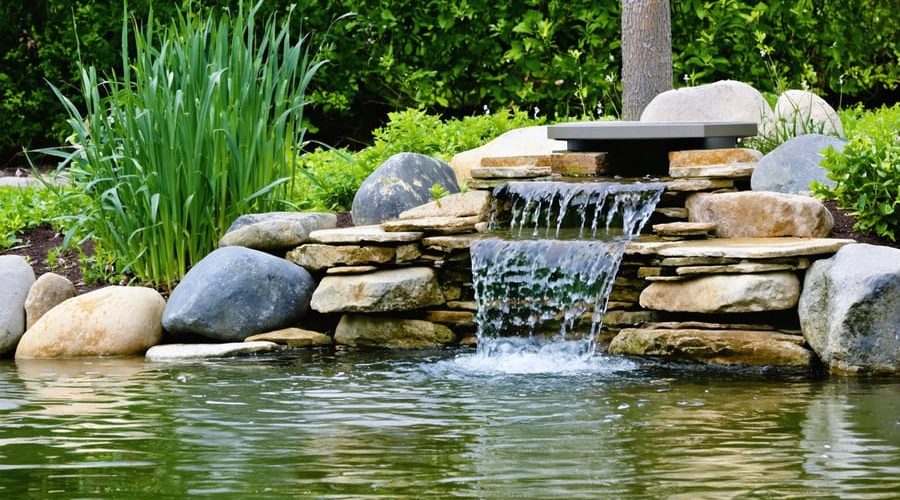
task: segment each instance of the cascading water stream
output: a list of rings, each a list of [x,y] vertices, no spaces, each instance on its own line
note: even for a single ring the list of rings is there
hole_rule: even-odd
[[[477,304],[478,344],[476,355],[467,362],[477,368],[505,364],[501,371],[524,372],[590,369],[594,343],[627,241],[639,233],[651,215],[665,187],[659,183],[616,184],[612,183],[513,182],[495,189],[489,229],[504,236],[477,240],[471,245],[472,269]],[[590,329],[579,329],[580,320],[590,313]]]

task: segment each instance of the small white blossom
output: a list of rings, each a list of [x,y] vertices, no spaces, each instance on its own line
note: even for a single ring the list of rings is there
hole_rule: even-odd
[[[489,107],[485,104],[483,107],[484,114],[486,115],[490,115],[491,113]]]

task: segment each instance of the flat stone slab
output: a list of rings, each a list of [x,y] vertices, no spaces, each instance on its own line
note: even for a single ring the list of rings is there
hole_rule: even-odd
[[[677,223],[657,224],[652,226],[653,231],[662,236],[706,236],[709,232],[714,232],[717,224],[710,223],[675,222]]]
[[[422,241],[423,246],[429,248],[447,252],[454,250],[461,250],[468,249],[473,241],[483,238],[484,234],[463,234],[461,235],[433,236],[424,238]]]
[[[328,213],[271,212],[269,213],[249,214],[240,216],[234,221],[220,241],[219,246],[241,246],[263,250],[270,250],[296,246],[307,241],[310,232],[321,229],[330,229],[336,226],[336,215]]]
[[[437,275],[433,269],[422,267],[412,267],[355,275],[327,276],[322,279],[312,298],[311,306],[314,310],[325,313],[336,312],[379,312],[412,310],[444,304],[445,300],[437,280]]]
[[[378,225],[369,225],[335,229],[319,230],[311,232],[309,236],[310,241],[317,243],[335,244],[350,243],[404,243],[420,241],[425,234],[421,232],[389,232],[385,231]]]
[[[738,164],[711,166],[695,167],[670,167],[669,173],[672,178],[717,178],[740,179],[749,179],[752,175],[756,167],[755,163],[751,164]]]
[[[674,283],[655,281],[640,293],[640,306],[646,309],[675,312],[706,313],[737,313],[787,310],[796,306],[800,293],[801,286],[796,274],[789,272],[775,272],[762,274],[709,275]]]
[[[686,178],[684,179],[677,179],[666,182],[666,191],[673,192],[697,192],[733,188],[735,183],[730,179],[712,179]]]
[[[480,167],[472,168],[470,172],[473,179],[524,179],[548,176],[552,173],[551,167],[531,166],[512,166],[508,167]]]
[[[480,162],[480,167],[509,167],[524,166],[547,167],[551,166],[551,155],[522,155],[518,156],[493,156],[483,157]]]
[[[456,217],[479,216],[486,218],[490,210],[491,194],[483,191],[469,191],[464,193],[458,193],[446,196],[439,199],[403,212],[399,215],[399,219],[417,219],[429,217]]]
[[[341,275],[360,274],[377,271],[379,268],[375,266],[342,266],[338,267],[334,267],[330,268],[326,271],[326,275]]]
[[[749,122],[650,122],[628,121],[597,121],[591,122],[564,123],[548,127],[548,137],[552,139],[565,140],[591,140],[595,141],[622,140],[629,140],[636,141],[654,139],[706,138],[717,137],[748,137],[757,135],[757,124]]]
[[[331,345],[333,342],[330,336],[317,332],[296,328],[287,328],[280,330],[254,335],[247,338],[244,342],[257,342],[262,341],[271,342],[293,348],[311,347],[315,347]]]
[[[474,225],[482,221],[481,216],[472,216],[468,217],[430,217],[418,219],[413,219],[399,220],[383,222],[381,226],[386,232],[407,231],[419,231],[442,234],[455,234],[475,231]]]
[[[242,356],[279,350],[280,346],[274,342],[260,341],[253,342],[237,342],[214,344],[173,344],[159,345],[152,347],[146,352],[145,359],[152,362],[162,362],[185,361],[224,358]]]
[[[767,263],[753,262],[725,265],[695,266],[679,267],[674,270],[676,274],[682,276],[712,274],[745,274],[760,273],[778,271],[791,271],[809,268],[810,263],[808,259],[801,259],[797,264],[777,263]]]
[[[392,247],[345,245],[305,244],[287,253],[286,259],[309,270],[317,271],[340,265],[353,266],[390,263],[395,259],[396,250]]]
[[[613,340],[609,347],[609,353],[614,354],[636,355],[723,365],[782,366],[808,367],[812,360],[812,352],[802,346],[804,337],[771,332],[748,330],[657,329],[656,329],[624,329]]]
[[[833,254],[842,247],[856,241],[849,239],[814,238],[802,238],[783,237],[779,238],[736,238],[705,240],[693,240],[676,242],[666,241],[631,241],[626,246],[626,255],[656,255],[664,257],[688,257],[754,259],[760,259]]]

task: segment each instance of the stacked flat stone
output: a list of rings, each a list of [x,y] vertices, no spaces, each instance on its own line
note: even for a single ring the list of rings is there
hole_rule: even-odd
[[[745,189],[758,162],[762,158],[762,154],[756,150],[741,148],[673,151],[669,153],[669,176],[666,191],[657,207],[656,212],[666,221],[684,221],[689,217],[685,205],[687,198],[694,193],[709,192],[728,192]]]
[[[579,152],[555,152],[550,154],[514,156],[498,156],[481,158],[480,167],[471,168],[470,173],[472,179],[468,181],[468,189],[490,190],[504,183],[512,181],[527,181],[558,180],[563,177],[591,178],[604,175],[607,166],[605,153]]]
[[[479,235],[475,233],[475,225],[488,219],[491,198],[488,192],[474,190],[444,197],[400,214],[399,219],[377,225],[315,231],[310,234],[311,243],[299,246],[287,254],[287,259],[323,277],[311,299],[311,308],[319,313],[340,315],[334,334],[335,344],[359,347],[409,349],[432,348],[473,336],[475,307],[468,246]]]

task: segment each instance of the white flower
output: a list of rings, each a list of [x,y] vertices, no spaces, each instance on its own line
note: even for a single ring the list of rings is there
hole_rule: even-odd
[[[540,110],[538,106],[535,106],[534,109],[534,118],[536,119],[538,116],[540,112]]]
[[[486,115],[490,115],[491,113],[489,108],[486,104],[483,106],[484,114]]]

